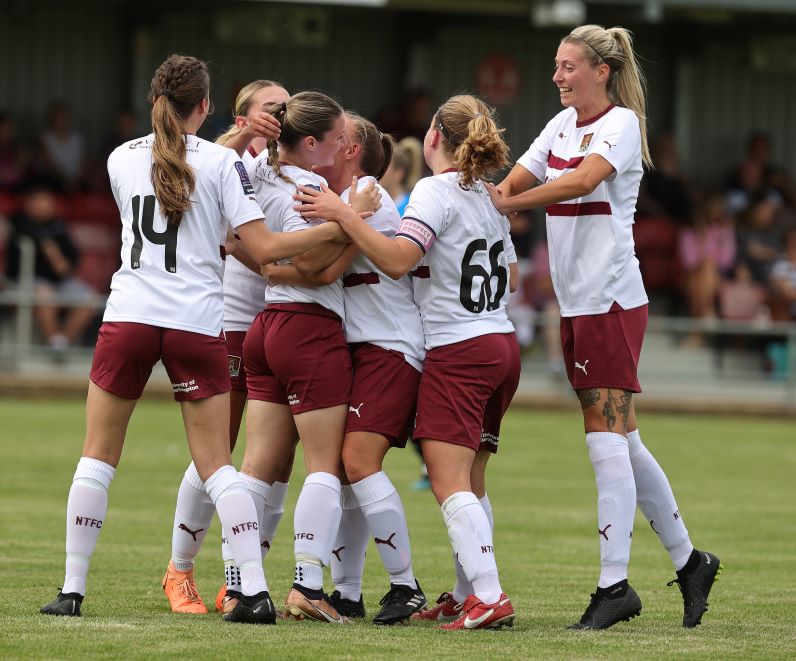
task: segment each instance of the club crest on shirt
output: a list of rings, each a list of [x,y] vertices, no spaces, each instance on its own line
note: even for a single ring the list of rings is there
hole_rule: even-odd
[[[594,133],[589,133],[584,135],[580,144],[579,152],[582,153],[587,151],[591,143]]]
[[[254,195],[254,190],[250,180],[246,169],[244,165],[241,161],[236,161],[235,166],[236,169],[240,178],[244,194],[249,195]]]
[[[230,377],[237,377],[240,375],[240,371],[242,360],[240,356],[228,355],[229,371]]]

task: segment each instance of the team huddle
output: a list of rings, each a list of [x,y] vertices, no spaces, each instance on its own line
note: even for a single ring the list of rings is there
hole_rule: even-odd
[[[195,136],[210,108],[207,65],[193,57],[172,55],[156,71],[151,84],[153,134],[121,145],[109,156],[108,171],[122,222],[122,264],[114,277],[92,364],[86,411],[86,437],[67,503],[66,574],[61,592],[41,613],[80,616],[90,559],[107,511],[108,490],[120,458],[128,422],[157,360],[162,361],[180,405],[192,459],[178,490],[171,554],[162,586],[173,612],[207,613],[193,579],[193,564],[216,512],[222,525],[223,582],[214,602],[226,621],[271,625],[282,617],[343,624],[365,616],[362,583],[366,547],[372,537],[390,583],[373,623],[433,620],[449,631],[512,626],[516,612],[500,581],[494,550],[492,509],[486,490],[486,463],[498,449],[501,421],[519,384],[521,356],[506,305],[518,282],[517,262],[505,213],[546,205],[552,276],[562,311],[561,336],[568,374],[583,409],[586,441],[597,478],[601,568],[597,590],[575,629],[601,629],[640,614],[642,601],[626,580],[634,510],[640,505],[673,561],[684,602],[683,626],[699,625],[720,563],[716,556],[693,548],[665,475],[639,437],[631,393],[641,392],[636,373],[648,308],[630,230],[646,147],[643,95],[621,78],[640,79],[628,34],[624,29],[582,25],[560,42],[554,78],[564,106],[498,187],[488,181],[508,165],[508,150],[491,108],[473,95],[454,95],[436,110],[422,147],[432,175],[417,182],[402,217],[379,180],[390,165],[394,143],[372,123],[319,92],[290,93],[277,83],[262,79],[243,87],[236,101],[235,122],[214,144]],[[404,448],[409,438],[420,445],[451,544],[456,585],[430,606],[413,571],[409,531],[400,496],[381,465],[390,447]],[[263,569],[281,519],[297,443],[301,442],[307,475],[294,510],[295,574],[282,610],[274,606]],[[230,461],[245,414],[245,450],[239,472]],[[334,591],[324,592],[324,567],[329,567]]]

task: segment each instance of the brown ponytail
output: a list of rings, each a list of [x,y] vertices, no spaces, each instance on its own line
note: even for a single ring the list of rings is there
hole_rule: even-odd
[[[389,166],[393,154],[394,144],[390,136],[381,133],[373,123],[353,111],[346,111],[346,119],[353,127],[352,136],[354,143],[361,145],[362,153],[360,161],[360,167],[364,173],[377,179],[381,179]]]
[[[509,149],[502,136],[505,129],[499,128],[493,117],[493,109],[476,97],[469,95],[457,95],[445,102],[437,111],[434,118],[434,125],[445,138],[444,150],[452,158],[454,166],[460,171],[459,182],[463,188],[469,188],[474,182],[488,177],[507,166]]]
[[[209,75],[205,62],[192,57],[172,54],[157,69],[151,82],[150,94],[153,104],[151,116],[154,138],[152,153],[151,179],[159,205],[169,224],[179,225],[183,213],[191,208],[190,196],[194,190],[195,178],[193,168],[186,162],[186,147],[184,135],[184,122],[199,103],[209,96]]]

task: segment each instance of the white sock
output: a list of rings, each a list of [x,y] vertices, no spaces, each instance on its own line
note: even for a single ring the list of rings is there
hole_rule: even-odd
[[[322,567],[329,564],[332,548],[338,532],[341,516],[341,481],[334,475],[324,472],[310,473],[306,478],[297,502],[294,515],[294,550],[296,562],[295,575],[295,582],[309,589],[322,589],[323,583]]]
[[[382,470],[352,485],[353,492],[361,508],[374,539],[383,564],[390,576],[390,584],[405,585],[415,589],[417,585],[412,568],[410,542],[406,518],[400,497],[387,475]]]
[[[627,440],[623,435],[609,432],[591,432],[586,434],[586,442],[595,474],[598,494],[598,531],[600,544],[601,569],[598,587],[608,587],[627,578],[633,523],[636,504],[636,491],[630,459]]]
[[[98,460],[82,457],[77,464],[68,498],[66,518],[66,552],[65,575],[62,592],[84,594],[86,589],[86,579],[90,560],[107,513],[108,490],[116,470],[110,465]]]
[[[176,502],[172,542],[172,562],[175,568],[181,571],[188,571],[193,568],[194,560],[200,549],[215,512],[215,506],[208,495],[192,461],[187,469],[180,485]]]
[[[350,485],[342,485],[342,514],[336,540],[333,547],[330,559],[330,565],[332,580],[335,587],[344,599],[359,601],[361,596],[362,578],[369,533],[367,521]]]
[[[241,592],[248,597],[268,590],[263,571],[259,543],[259,527],[255,505],[240,476],[233,466],[227,465],[218,469],[205,483],[206,490],[215,504],[222,525],[227,534],[234,558],[240,572],[241,584]]]
[[[441,507],[453,550],[467,578],[473,584],[473,593],[486,604],[496,603],[502,593],[494,553],[492,534],[488,519],[477,497],[471,492],[456,492],[447,498]]]
[[[630,459],[634,475],[638,504],[653,529],[659,536],[661,542],[667,551],[676,570],[683,569],[694,548],[692,544],[677,505],[669,482],[663,470],[653,456],[643,444],[639,432],[636,430],[627,434]]]
[[[464,571],[455,554],[453,554],[453,561],[456,573],[457,581],[452,593],[454,599],[459,603],[463,603],[467,596],[473,593],[473,586],[465,574]],[[490,525],[490,529],[494,535],[494,530],[493,511],[487,493],[479,501],[486,515]]]
[[[271,485],[269,495],[266,501],[263,513],[261,519],[261,550],[263,558],[267,555],[273,543],[277,527],[284,513],[284,503],[288,488],[288,483],[275,481]]]
[[[243,473],[241,473],[241,478],[253,500],[257,514],[259,538],[260,542],[261,558],[264,555],[265,547],[268,543],[264,537],[263,530],[263,519],[267,501],[270,494],[271,486],[265,482]]]

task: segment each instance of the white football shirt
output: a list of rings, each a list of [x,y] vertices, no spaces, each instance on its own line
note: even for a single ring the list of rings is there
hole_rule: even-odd
[[[414,242],[426,253],[418,267],[413,271],[414,297],[420,309],[427,349],[449,344],[492,333],[511,333],[515,330],[507,316],[505,307],[509,294],[508,254],[513,254],[507,218],[496,211],[482,183],[476,181],[467,191],[460,186],[458,172],[451,171],[420,180],[414,188],[396,236]]]
[[[261,207],[269,227],[275,232],[287,232],[300,231],[313,227],[323,221],[307,220],[292,208],[297,204],[292,197],[299,185],[309,186],[320,190],[321,185],[327,183],[324,178],[312,172],[290,165],[282,165],[280,169],[293,183],[287,182],[277,175],[268,163],[268,154],[264,151],[254,161],[254,184],[257,200]],[[341,278],[332,284],[315,288],[286,285],[268,285],[265,294],[265,303],[316,303],[333,312],[344,321],[345,315]],[[282,260],[279,264],[288,264],[291,260]]]
[[[547,207],[547,236],[553,285],[564,317],[604,313],[616,302],[625,309],[638,307],[648,302],[635,252],[632,228],[637,197],[642,174],[641,139],[639,120],[632,110],[612,105],[606,112],[590,120],[578,122],[575,108],[565,109],[553,118],[527,151],[517,162],[531,172],[543,184],[575,169],[589,154],[600,154],[616,171],[589,195]]]
[[[423,331],[419,310],[414,301],[412,281],[408,274],[395,281],[378,269],[369,258],[360,252],[343,275],[346,329],[346,338],[348,343],[367,342],[402,353],[406,361],[420,371],[425,354]],[[381,206],[367,221],[369,225],[389,238],[393,238],[401,221],[395,204],[387,191],[377,184],[381,197]],[[375,181],[374,177],[359,178],[359,189],[363,188],[371,181]],[[345,202],[349,201],[350,187],[340,196]]]
[[[255,317],[263,310],[266,284],[262,276],[252,271],[233,256],[227,256],[223,278],[224,300],[224,318],[223,327],[225,331],[247,331]],[[256,156],[249,147],[242,156],[241,160],[246,167],[250,180],[254,181],[254,163]]]
[[[119,145],[108,158],[108,169],[112,191],[119,209],[122,223],[121,267],[113,276],[104,321],[135,322],[217,336],[221,333],[223,314],[222,264],[221,249],[224,243],[228,224],[235,227],[263,217],[244,166],[233,151],[192,135],[186,135],[187,161],[195,172],[195,188],[191,196],[192,206],[183,216],[179,226],[168,225],[160,210],[150,178],[154,135],[150,135]]]

